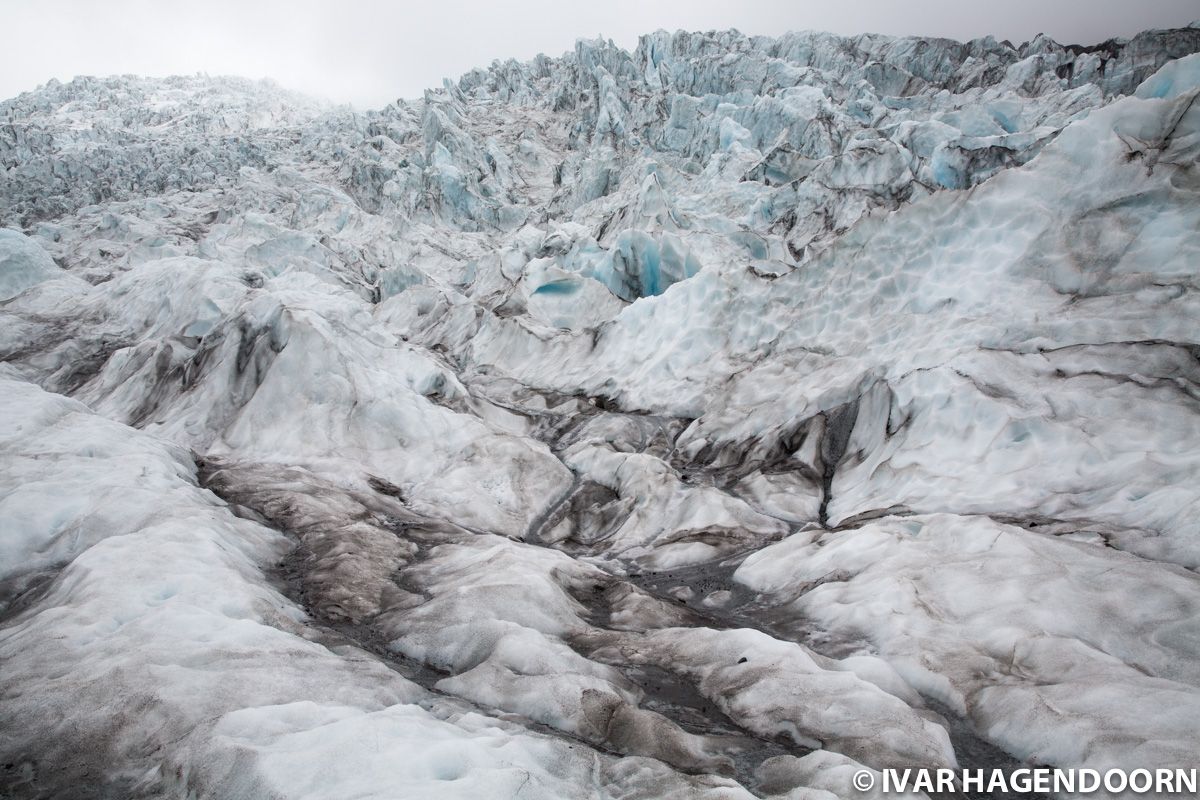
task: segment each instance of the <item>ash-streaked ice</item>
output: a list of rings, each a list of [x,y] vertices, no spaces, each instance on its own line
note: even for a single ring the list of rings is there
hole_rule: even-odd
[[[881,796],[877,777],[898,770],[1169,770],[1193,768],[1200,728],[1200,60],[1200,26],[1068,48],[1043,35],[1027,42],[819,34],[649,33],[632,49],[585,38],[563,57],[495,62],[413,99],[364,113],[246,78],[127,76],[53,81],[0,104],[0,796],[16,798],[824,798]]]

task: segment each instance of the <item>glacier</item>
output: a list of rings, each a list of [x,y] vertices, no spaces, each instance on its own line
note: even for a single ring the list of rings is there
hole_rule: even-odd
[[[1200,24],[1087,46],[867,35],[652,32],[630,52],[604,40],[581,40],[563,57],[492,63],[413,100],[362,113],[240,77],[76,77],[0,102],[0,795],[15,798],[859,798],[852,775],[904,767],[1192,768],[1200,733]]]

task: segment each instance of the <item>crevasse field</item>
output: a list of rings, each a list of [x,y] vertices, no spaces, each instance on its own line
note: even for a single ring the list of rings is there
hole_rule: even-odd
[[[1200,767],[1200,54],[1200,26],[1086,46],[799,33],[772,39],[729,33],[645,35],[634,52],[587,40],[562,57],[500,63],[378,112],[356,113],[243,79],[124,77],[53,82],[0,104],[0,797],[11,798],[869,798],[849,784],[856,770],[913,766]]]

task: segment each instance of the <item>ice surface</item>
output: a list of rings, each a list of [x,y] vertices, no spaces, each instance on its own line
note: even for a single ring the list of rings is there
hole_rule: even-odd
[[[0,301],[7,300],[42,282],[56,279],[70,281],[72,277],[59,268],[45,251],[35,242],[17,231],[5,228],[0,230]]]
[[[1165,568],[1126,553],[979,517],[939,515],[872,522],[851,531],[801,533],[750,556],[734,576],[754,589],[787,598],[794,612],[845,634],[861,633],[918,689],[969,716],[986,735],[1017,756],[1045,763],[1133,769],[1144,763],[1182,763],[1199,736],[1197,650],[1200,634],[1198,580],[1192,571]],[[794,586],[820,583],[793,601]]]
[[[236,78],[77,78],[0,102],[0,671],[0,795],[117,797],[631,797],[820,799],[851,796],[854,771],[913,766],[1190,767],[1200,735],[1200,370],[1195,327],[1200,311],[1200,27],[1087,46],[820,34],[650,33],[631,51],[588,39],[561,57],[493,63],[412,101],[361,114]]]

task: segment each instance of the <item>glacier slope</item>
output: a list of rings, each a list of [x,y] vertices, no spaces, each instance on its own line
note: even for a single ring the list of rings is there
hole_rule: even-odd
[[[791,34],[650,34],[631,52],[585,40],[563,58],[493,64],[414,101],[359,115],[239,79],[77,79],[0,103],[0,216],[0,399],[2,414],[0,625],[3,788],[18,797],[85,791],[101,797],[413,796],[848,797],[854,769],[947,765],[1184,766],[1199,739],[1196,652],[1200,424],[1195,337],[1200,239],[1200,27],[1095,46]]]

